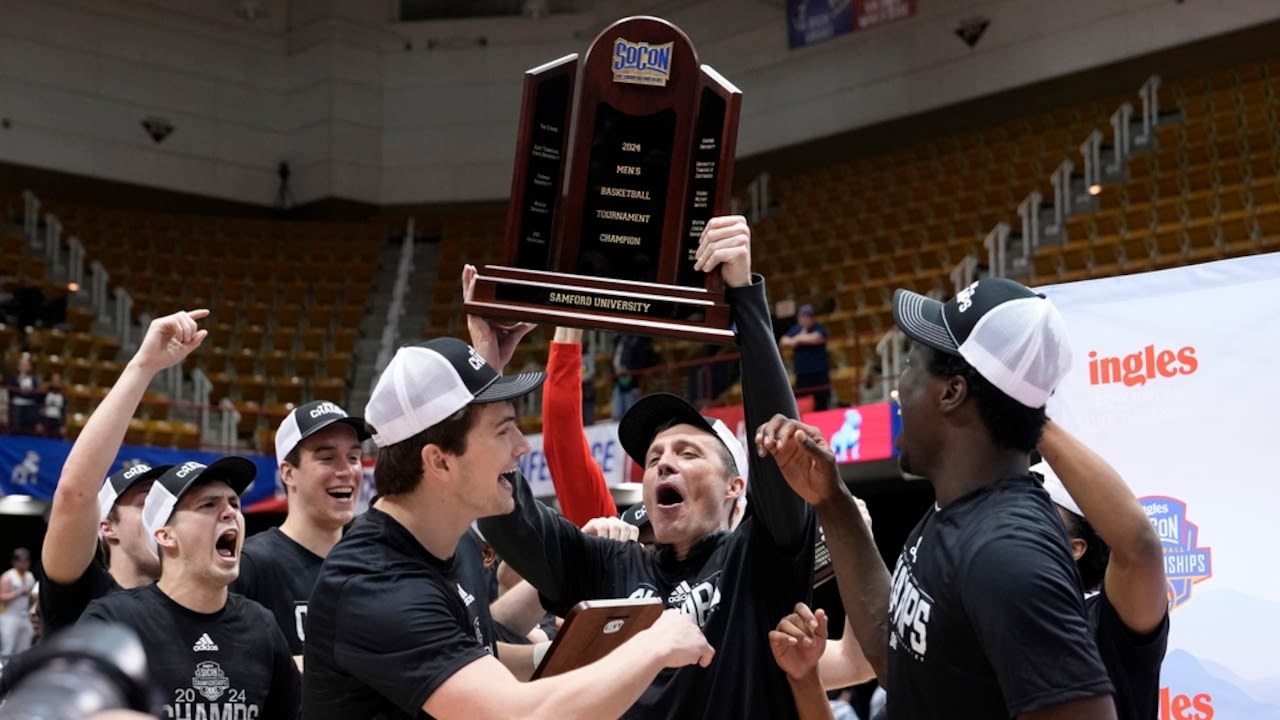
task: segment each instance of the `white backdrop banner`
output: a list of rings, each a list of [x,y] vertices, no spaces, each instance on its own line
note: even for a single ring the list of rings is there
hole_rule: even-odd
[[[1163,542],[1172,611],[1169,649],[1162,671],[1160,720],[1280,720],[1280,572],[1275,567],[1280,487],[1274,450],[1280,446],[1280,375],[1280,253],[1142,274],[1041,288],[1056,304],[1068,323],[1074,355],[1073,369],[1049,405],[1049,415],[1110,461],[1131,485]]]
[[[601,468],[608,486],[613,487],[624,482],[628,459],[619,442],[617,432],[618,422],[610,421],[587,426],[584,430],[591,448],[592,457]],[[554,497],[555,490],[543,450],[543,434],[525,436],[533,449],[519,459],[519,468],[527,480],[536,498]]]

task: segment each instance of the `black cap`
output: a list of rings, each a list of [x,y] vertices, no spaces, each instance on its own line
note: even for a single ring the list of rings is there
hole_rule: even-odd
[[[720,420],[703,416],[697,409],[680,397],[667,393],[655,393],[639,399],[624,415],[619,422],[618,431],[619,440],[625,452],[643,468],[650,444],[660,428],[676,424],[687,424],[706,431],[715,437],[728,449],[736,467],[737,474],[746,477],[748,472],[748,460],[746,452],[736,435]]]
[[[123,494],[136,484],[159,477],[173,466],[169,464],[154,466],[139,462],[125,467],[109,476],[104,482],[99,492],[100,520],[105,520],[119,498]]]
[[[638,528],[643,528],[650,525],[650,520],[643,502],[640,502],[633,505],[620,514],[620,519]]]
[[[257,469],[253,462],[243,457],[226,456],[208,465],[195,461],[191,461],[172,467],[156,480],[147,496],[143,511],[143,521],[148,539],[155,550],[154,532],[168,522],[177,504],[184,495],[198,485],[214,481],[224,481],[239,496],[253,483]]]
[[[468,405],[493,403],[517,399],[539,388],[545,379],[545,373],[537,372],[504,377],[488,364],[479,353],[464,341],[454,338],[437,338],[420,344],[400,348],[378,380],[366,405],[365,419],[374,429],[374,439],[380,448],[395,444],[441,422]]]
[[[283,463],[286,456],[291,452],[305,439],[325,428],[337,423],[348,425],[353,429],[361,442],[369,439],[370,435],[362,418],[349,416],[343,408],[329,401],[313,401],[299,406],[288,414],[277,430],[275,437],[275,445],[277,461]]]
[[[989,277],[974,283],[949,300],[944,302],[904,289],[896,290],[893,297],[893,318],[898,327],[912,340],[953,355],[962,355],[960,350],[982,318],[1004,303],[1021,299],[1045,297],[1014,281],[998,277]]]

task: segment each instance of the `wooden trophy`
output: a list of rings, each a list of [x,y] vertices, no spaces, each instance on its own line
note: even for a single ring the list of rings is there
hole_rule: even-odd
[[[481,267],[467,312],[502,321],[526,321],[731,344],[730,316],[719,272],[703,273],[693,269],[698,240],[708,219],[728,212],[742,93],[707,65],[700,65],[688,37],[672,23],[653,17],[631,17],[612,24],[596,37],[580,63],[576,53],[526,72],[506,233],[504,265]]]

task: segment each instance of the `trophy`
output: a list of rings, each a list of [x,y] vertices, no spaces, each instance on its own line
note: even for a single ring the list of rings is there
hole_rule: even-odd
[[[695,254],[703,227],[712,217],[728,213],[742,92],[708,66],[700,65],[689,38],[672,23],[653,17],[632,17],[615,22],[597,36],[583,57],[570,55],[526,71],[502,264],[481,267],[466,312],[501,321],[526,321],[731,344],[730,316],[719,274],[694,271]]]

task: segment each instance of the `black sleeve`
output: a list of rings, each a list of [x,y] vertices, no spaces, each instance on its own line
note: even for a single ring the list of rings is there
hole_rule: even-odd
[[[806,549],[811,551],[814,542],[812,517],[814,512],[788,485],[772,457],[761,458],[753,451],[755,431],[776,414],[798,419],[799,415],[787,372],[773,335],[763,277],[754,274],[752,285],[740,288],[726,288],[741,358],[743,399],[747,436],[747,453],[749,460],[748,493],[756,522],[753,527],[768,534],[773,544],[790,555]]]
[[[1152,633],[1145,635],[1137,634],[1127,627],[1103,591],[1098,597],[1093,600],[1095,604],[1091,611],[1096,614],[1097,635],[1100,645],[1105,643],[1125,667],[1135,668],[1158,668],[1166,653],[1170,621],[1167,609],[1160,625]]]
[[[37,602],[45,633],[50,634],[69,626],[74,625],[92,601],[108,594],[115,585],[114,581],[106,570],[96,560],[91,562],[82,575],[70,584],[64,584],[55,582],[40,574],[40,590]]]
[[[556,615],[564,616],[580,600],[607,597],[608,592],[601,582],[608,577],[616,556],[627,544],[586,535],[573,523],[535,499],[524,477],[518,472],[513,480],[515,507],[510,514],[479,519],[478,526],[485,539],[514,570],[540,592],[543,607]]]
[[[271,643],[272,659],[272,676],[267,699],[264,705],[264,718],[296,718],[299,712],[301,700],[301,678],[287,642],[273,615],[264,609],[262,622],[266,623]]]
[[[1069,702],[1113,693],[1113,688],[1095,645],[1086,617],[1077,574],[1066,545],[1046,529],[1011,523],[971,546],[968,562],[959,565],[961,599],[979,642],[996,675],[1009,713],[1015,716]]]
[[[339,610],[334,633],[334,660],[340,668],[394,704],[408,717],[420,717],[421,709],[431,695],[458,670],[488,654],[469,624],[455,615],[440,586],[414,583],[411,592],[397,589],[394,578],[361,577],[349,580],[340,591],[337,603]]]

